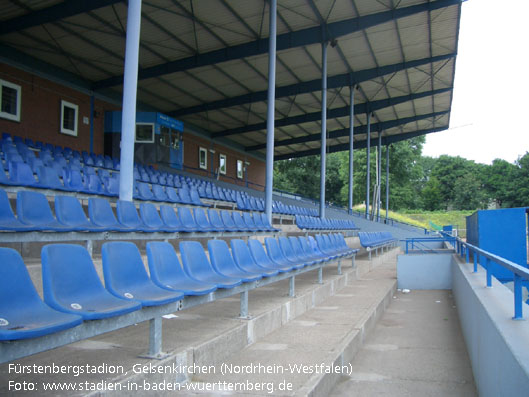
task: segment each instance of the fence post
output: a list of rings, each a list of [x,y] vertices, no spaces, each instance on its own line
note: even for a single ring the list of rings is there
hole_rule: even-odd
[[[474,264],[474,273],[477,273],[478,269],[477,265],[477,261],[479,254],[476,253],[478,252],[474,252],[473,256]]]
[[[490,269],[491,266],[490,265],[491,263],[489,258],[486,258],[486,272],[487,286],[488,288],[492,288],[492,273]]]
[[[515,320],[519,320],[523,319],[522,296],[522,278],[518,274],[514,274],[514,315],[513,319]]]

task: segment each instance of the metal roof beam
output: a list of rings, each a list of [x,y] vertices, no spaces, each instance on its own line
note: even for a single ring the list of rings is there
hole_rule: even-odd
[[[437,0],[419,4],[387,11],[358,17],[312,27],[282,34],[277,36],[277,51],[319,43],[323,41],[336,39],[342,36],[388,22],[392,20],[407,17],[419,13],[443,8],[460,3],[463,0]],[[154,66],[141,69],[138,74],[138,79],[145,79],[190,69],[268,53],[268,37],[233,46],[223,48]],[[94,89],[106,88],[122,84],[123,76],[119,75],[103,80],[94,83]]]
[[[374,79],[381,76],[424,65],[453,58],[455,58],[455,53],[449,54],[393,64],[375,68],[362,70],[352,73],[347,73],[333,76],[329,76],[327,81],[329,89],[338,88],[357,84]],[[173,111],[167,114],[173,117],[177,117],[229,107],[267,100],[267,91],[264,90],[216,101]],[[280,87],[276,87],[276,99],[296,95],[313,92],[321,90],[321,78],[309,81],[303,82]]]
[[[355,115],[363,113],[372,112],[384,108],[406,102],[451,91],[453,87],[449,87],[432,91],[428,91],[374,101],[361,103],[354,106],[354,111]],[[279,127],[296,124],[319,121],[321,118],[321,112],[314,112],[275,120],[275,126]],[[256,123],[256,124],[239,127],[222,131],[212,134],[212,138],[217,138],[261,130],[266,128],[266,122]],[[328,110],[327,119],[330,119],[349,116],[350,109],[349,105],[344,107],[331,109]]]
[[[448,126],[443,126],[430,129],[420,130],[402,134],[387,136],[382,138],[382,144],[386,145],[428,134],[442,131],[448,129]],[[310,156],[320,154],[320,148],[309,150],[275,156],[274,161]],[[336,145],[330,146],[329,145],[327,153],[331,153],[349,150],[349,143]],[[362,149],[366,148],[366,140],[361,141],[355,141],[355,149]],[[378,143],[378,137],[371,139],[371,146],[376,146]]]
[[[426,114],[403,118],[371,124],[371,131],[382,131],[410,123],[430,118],[434,118],[446,115],[450,111],[444,111],[440,112],[435,112]],[[322,138],[319,133],[279,141],[275,141],[274,147],[285,146],[309,142],[318,141]],[[334,139],[342,137],[348,137],[350,132],[349,128],[345,128],[337,130],[330,131],[328,135],[328,139]],[[364,125],[354,127],[354,135],[366,134],[368,126]],[[264,144],[258,144],[260,145],[249,146],[244,149],[247,151],[252,151],[264,149],[267,146]],[[356,146],[356,140],[355,142],[355,148]]]
[[[57,21],[65,18],[94,10],[114,4],[123,2],[123,0],[79,0],[75,1],[65,1],[55,5],[45,8],[17,17],[4,21],[0,25],[0,35],[3,35],[21,30]]]

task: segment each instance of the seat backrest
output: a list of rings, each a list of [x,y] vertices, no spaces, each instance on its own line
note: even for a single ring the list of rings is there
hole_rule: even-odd
[[[221,210],[221,217],[224,224],[228,229],[232,229],[236,228],[236,226],[230,213],[231,212],[229,212],[225,210]]]
[[[150,200],[154,197],[152,192],[148,184],[142,182],[138,182],[137,185],[138,190],[140,198],[146,200]]]
[[[181,187],[183,188],[178,189],[178,194],[180,198],[180,201],[183,203],[191,204],[192,202],[189,191],[187,188]]]
[[[9,310],[22,313],[27,310],[27,307],[37,304],[41,305],[42,302],[36,290],[21,256],[15,249],[0,247],[0,280],[0,317],[4,317],[4,308],[9,307]],[[9,318],[4,318],[4,320],[9,321]]]
[[[232,255],[235,262],[241,267],[251,266],[255,266],[256,262],[253,257],[247,244],[241,239],[232,239],[230,242]]]
[[[120,242],[108,242],[103,244],[101,250],[102,255],[103,271],[106,288],[111,292],[117,296],[123,296],[129,299],[135,298],[129,291],[136,287],[147,284],[152,284],[147,273],[139,251],[135,244],[131,242]]]
[[[154,204],[150,203],[140,203],[140,212],[141,218],[146,225],[152,228],[158,229],[163,228],[164,224]]]
[[[253,239],[248,239],[248,247],[252,256],[256,263],[262,265],[266,266],[271,264],[271,261],[264,248],[260,241]]]
[[[143,223],[138,214],[136,207],[134,203],[130,201],[118,200],[116,210],[118,221],[122,224],[134,228],[143,226]]]
[[[185,274],[173,246],[167,242],[152,241],[147,243],[146,248],[150,275],[151,279],[157,284],[162,285],[166,285],[178,280]]]
[[[46,167],[42,166],[37,169],[37,174],[39,182],[42,186],[47,186],[45,187],[56,189],[60,189],[64,187],[60,180],[56,168]],[[62,168],[61,171],[62,174]]]
[[[89,222],[84,212],[81,204],[77,198],[72,196],[67,196],[59,195],[55,197],[55,214],[59,222],[69,225],[81,225]]]
[[[194,216],[196,223],[200,229],[208,230],[212,228],[212,226],[206,215],[206,214],[203,208],[194,208],[193,211]]]
[[[175,202],[179,202],[181,201],[179,196],[175,189],[171,187],[167,187],[166,189],[166,193],[169,200]]]
[[[243,214],[243,218],[244,222],[247,226],[253,230],[258,230],[259,228],[254,221],[253,217],[252,216],[249,212],[244,212]]]
[[[285,257],[286,257],[291,260],[295,261],[299,260],[299,259],[296,254],[295,254],[291,244],[287,237],[279,237],[278,239],[279,245]]]
[[[9,161],[9,174],[10,180],[14,183],[28,186],[35,185],[36,181],[33,172],[28,164],[21,162],[15,162]]]
[[[209,275],[214,271],[209,261],[201,244],[196,241],[181,241],[179,244],[183,267],[186,274],[193,278],[200,279],[202,275]]]
[[[269,221],[265,213],[264,212],[260,214],[263,225],[270,229],[273,229],[273,227]]]
[[[248,229],[248,227],[244,221],[240,213],[236,211],[235,211],[231,213],[233,221],[237,228],[244,230]]]
[[[296,256],[301,259],[306,257],[307,256],[303,249],[299,240],[298,237],[290,236],[288,239],[292,248],[293,251]]]
[[[163,186],[162,186],[158,184],[154,184],[152,187],[152,191],[155,199],[162,201],[167,201],[168,198]]]
[[[234,261],[227,244],[224,240],[209,240],[207,244],[209,253],[210,261],[213,267],[221,274],[232,270],[237,268]]]
[[[50,208],[47,198],[42,193],[30,191],[18,191],[17,196],[17,215],[19,220],[25,223],[37,225],[48,223],[54,223],[55,219]]]
[[[179,217],[183,227],[191,230],[194,229],[198,228],[198,226],[189,208],[183,207],[179,207],[178,210],[178,217]]]
[[[89,198],[88,207],[89,216],[92,222],[100,226],[114,226],[118,225],[118,223],[110,204],[106,199],[102,198],[91,197]]]
[[[226,229],[226,228],[219,215],[218,211],[214,209],[208,209],[208,214],[210,223],[214,229],[221,231]]]
[[[173,207],[168,205],[161,205],[160,208],[160,213],[162,220],[167,226],[175,228],[182,228],[182,224]]]
[[[43,293],[44,299],[46,303],[57,310],[61,310],[61,306],[71,307],[75,309],[74,304],[79,301],[81,296],[85,300],[98,294],[108,294],[101,282],[88,251],[82,246],[75,244],[52,244],[43,246],[41,253]]]
[[[12,221],[16,219],[11,207],[9,199],[6,192],[2,189],[0,189],[0,222],[3,221]]]
[[[277,240],[276,239],[271,237],[267,237],[266,239],[265,237],[265,243],[268,255],[273,261],[280,263],[286,260],[286,259],[282,251]]]
[[[190,197],[193,203],[199,205],[203,205],[203,204],[199,196],[198,192],[196,188],[192,188],[190,191]]]

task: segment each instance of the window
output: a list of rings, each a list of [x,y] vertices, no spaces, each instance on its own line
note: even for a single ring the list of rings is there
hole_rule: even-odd
[[[241,160],[237,160],[237,178],[242,179],[243,177],[243,161]]]
[[[11,120],[16,121],[20,121],[21,95],[21,86],[2,80],[0,80],[0,99],[1,103],[0,112],[0,117]]]
[[[207,169],[207,149],[202,147],[200,147],[199,150],[199,168],[208,170]]]
[[[78,106],[63,100],[61,102],[61,125],[60,132],[68,135],[77,136],[78,114]]]
[[[226,168],[227,162],[226,155],[222,154],[219,154],[219,173],[225,175],[226,173]]]
[[[154,124],[150,123],[136,123],[136,127],[135,142],[140,143],[154,143]]]

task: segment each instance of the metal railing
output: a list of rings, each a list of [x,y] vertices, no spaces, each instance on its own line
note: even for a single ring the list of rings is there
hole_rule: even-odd
[[[529,269],[519,265],[511,261],[491,253],[468,243],[456,237],[455,244],[456,253],[465,258],[466,263],[470,263],[470,253],[473,253],[473,269],[474,273],[478,273],[478,263],[486,270],[486,286],[492,288],[492,275],[491,262],[496,264],[512,272],[514,276],[514,320],[523,320],[523,307],[522,288],[523,280],[529,281]]]
[[[446,242],[455,245],[456,237],[445,236],[447,237],[435,237],[413,238],[408,238],[405,240],[406,244],[405,254],[409,254],[409,247],[411,244],[411,250],[414,250],[417,245],[419,246],[419,250],[423,252],[428,252],[433,253],[437,251],[429,247],[427,247],[422,243],[437,242]],[[421,247],[427,248],[426,250]]]

